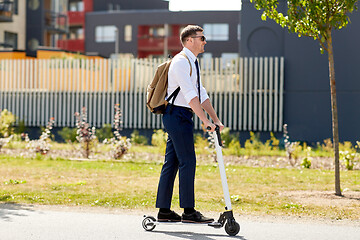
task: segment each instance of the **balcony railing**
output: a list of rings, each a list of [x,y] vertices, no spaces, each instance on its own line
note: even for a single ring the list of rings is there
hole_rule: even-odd
[[[57,43],[58,48],[68,51],[75,52],[85,52],[85,43],[84,39],[70,39],[68,40],[58,40]]]
[[[69,24],[70,26],[75,25],[84,25],[85,21],[85,12],[77,11],[70,11],[69,13],[68,11]]]
[[[138,39],[138,50],[143,51],[160,51],[164,49],[165,44],[164,43],[165,39],[166,38],[162,37],[141,36]],[[168,49],[171,50],[181,50],[182,48],[180,41],[178,36],[171,36],[167,38]]]
[[[48,10],[46,10],[45,13],[45,26],[47,30],[53,33],[60,33],[64,34],[68,32],[67,19],[67,15],[63,14]]]
[[[13,10],[13,6],[14,8],[13,2],[7,1],[0,1],[0,22],[12,22]]]

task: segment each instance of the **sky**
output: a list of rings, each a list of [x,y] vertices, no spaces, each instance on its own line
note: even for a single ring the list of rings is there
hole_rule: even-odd
[[[241,8],[241,0],[169,0],[169,9],[172,11],[190,11],[209,10],[240,10]]]

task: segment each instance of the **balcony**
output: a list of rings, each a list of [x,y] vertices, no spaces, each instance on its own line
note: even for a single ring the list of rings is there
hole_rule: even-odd
[[[7,1],[1,1],[0,4],[0,22],[11,22],[14,20],[12,19],[13,13],[13,2]]]
[[[81,25],[81,26],[85,25],[85,12],[79,11],[70,11],[69,13],[68,11],[69,24],[70,26]]]
[[[163,37],[142,36],[138,38],[138,50],[141,51],[163,51],[164,49],[164,37]],[[168,50],[175,51],[179,51],[183,48],[181,44],[178,36],[171,36],[167,38],[168,44]]]
[[[64,14],[63,14],[48,10],[46,10],[45,13],[45,26],[46,30],[50,32],[55,34],[57,33],[62,34],[66,34],[68,31],[67,20],[67,16]]]
[[[84,39],[72,39],[68,40],[58,40],[57,43],[58,48],[59,48],[66,51],[77,52],[85,52],[85,43]]]

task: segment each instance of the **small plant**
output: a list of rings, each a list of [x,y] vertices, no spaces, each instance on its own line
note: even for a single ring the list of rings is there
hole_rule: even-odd
[[[8,144],[13,137],[13,135],[9,136],[11,137],[4,138],[0,138],[0,152],[2,148],[3,147]]]
[[[340,151],[339,153],[340,157],[340,161],[342,161],[344,163],[347,170],[353,170],[354,168],[355,163],[358,153],[354,152],[346,151]]]
[[[95,127],[90,128],[89,124],[87,121],[87,112],[86,107],[83,107],[81,113],[76,112],[75,115],[76,119],[77,135],[76,140],[81,144],[82,148],[82,153],[85,158],[89,158],[92,148],[94,148],[95,144],[96,137],[95,132]]]
[[[3,110],[3,112],[0,108],[0,137],[6,138],[12,135],[13,133],[13,124],[15,123],[16,119],[15,115],[14,115],[6,109]]]
[[[140,133],[136,130],[134,130],[131,135],[131,143],[137,145],[147,145],[148,141],[146,137],[138,134]]]
[[[311,166],[311,158],[310,160],[311,147],[307,147],[305,151],[306,153],[306,157],[304,158],[303,159],[301,163],[301,165],[304,169],[305,168],[309,169]]]
[[[114,133],[115,137],[111,138],[109,141],[112,145],[111,152],[110,150],[111,157],[115,159],[119,159],[125,154],[126,154],[131,146],[130,139],[126,138],[127,137],[122,137],[120,133],[121,129],[120,124],[121,126],[121,110],[118,103],[115,105],[114,126],[115,130]],[[107,141],[106,139],[105,144]]]
[[[43,130],[41,135],[39,139],[35,140],[30,140],[26,134],[25,138],[28,143],[26,147],[26,148],[30,149],[30,151],[44,155],[48,153],[50,150],[51,146],[50,142],[51,142],[50,136],[51,138],[51,130],[54,123],[54,118],[50,118],[50,119],[45,129]]]
[[[298,147],[301,147],[299,142],[290,142],[287,129],[287,124],[284,124],[283,126],[284,132],[283,137],[284,135],[284,142],[286,153],[288,157],[289,161],[292,166],[295,166],[297,161],[297,156],[294,154]]]

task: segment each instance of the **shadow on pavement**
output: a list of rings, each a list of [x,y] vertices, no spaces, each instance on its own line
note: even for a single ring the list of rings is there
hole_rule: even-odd
[[[11,221],[11,217],[14,216],[26,216],[28,215],[24,214],[24,210],[27,211],[33,212],[34,211],[31,207],[18,204],[14,203],[0,203],[0,220],[9,221]],[[21,212],[18,211],[22,210],[21,211]]]
[[[223,237],[228,237],[232,239],[247,240],[249,240],[241,236],[228,236],[226,233],[222,234],[207,234],[203,233],[185,232],[176,232],[158,231],[154,231],[150,233],[155,233],[159,234],[159,233],[171,236],[176,237],[183,239],[196,240],[215,240],[221,238],[219,237],[225,238]]]

